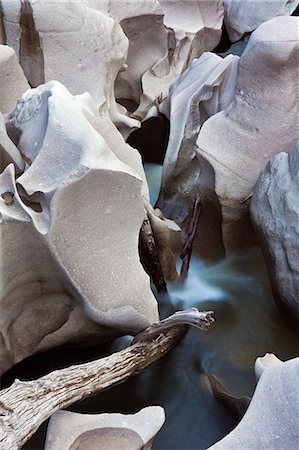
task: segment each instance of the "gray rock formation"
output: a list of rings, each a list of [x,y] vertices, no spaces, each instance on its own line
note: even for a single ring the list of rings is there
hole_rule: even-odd
[[[67,411],[58,411],[50,418],[44,450],[69,450],[82,449],[95,450],[99,449],[104,450],[151,450],[153,439],[164,423],[165,415],[163,408],[159,406],[153,406],[144,408],[136,414],[128,415],[112,413],[110,414],[80,414]]]
[[[224,5],[225,15],[224,19],[231,42],[237,41],[246,33],[251,32],[257,28],[258,26],[267,21],[278,16],[291,15],[298,5],[299,4],[298,0],[273,0],[269,1],[253,0],[224,0]]]
[[[276,155],[271,159],[257,181],[251,203],[250,208],[252,219],[261,242],[268,268],[272,285],[274,297],[282,310],[288,312],[292,319],[299,321],[299,142],[288,154],[283,152]]]
[[[20,99],[14,111],[6,116],[7,131],[17,144],[17,149],[6,133],[4,126],[0,123],[1,150],[5,161],[0,178],[0,197],[2,252],[1,312],[0,326],[2,354],[1,359],[8,362],[1,366],[1,371],[36,351],[64,343],[94,336],[103,341],[118,335],[140,331],[158,318],[156,302],[150,289],[149,280],[139,261],[138,246],[139,231],[145,215],[141,193],[142,181],[133,168],[121,161],[108,146],[122,138],[105,113],[100,116],[89,95],[73,96],[57,80],[28,91]],[[132,148],[130,156],[126,155],[128,145],[117,149],[122,158],[135,163],[137,154]],[[96,128],[102,123],[104,135],[109,134],[109,144]]]
[[[114,83],[118,72],[125,62],[128,48],[128,41],[118,23],[100,11],[89,7],[86,2],[71,1],[63,2],[58,1],[50,2],[38,0],[33,2],[29,0],[22,2],[15,0],[3,0],[4,25],[7,38],[7,44],[13,47],[19,56],[20,62],[31,86],[35,87],[39,85],[54,79],[61,82],[74,94],[81,94],[86,91],[92,96],[97,108],[105,103],[114,122],[120,124],[124,123],[128,126],[138,126],[138,122],[120,113],[116,104],[114,94]]]
[[[26,78],[19,64],[18,59],[13,49],[5,45],[0,45],[0,81],[1,79],[0,88],[0,111],[4,114],[13,110],[18,99],[23,93],[26,90],[30,87]]]
[[[218,442],[209,448],[209,450],[237,450],[244,449],[248,450],[265,449],[294,450],[298,448],[299,437],[298,424],[298,406],[299,402],[298,383],[299,357],[291,360],[284,362],[265,365],[260,377],[252,399],[248,409],[241,421],[234,430]]]
[[[253,33],[242,56],[228,56],[215,68],[215,73],[224,67],[221,77],[211,77],[211,61],[217,57],[212,54],[209,60],[206,53],[177,81],[171,91],[169,103],[176,106],[171,110],[170,137],[163,170],[162,187],[158,205],[165,215],[181,223],[189,215],[196,196],[209,200],[208,204],[214,205],[212,213],[206,206],[201,220],[210,215],[213,219],[210,226],[203,226],[200,234],[202,243],[209,242],[209,251],[215,255],[221,254],[222,242],[226,251],[231,252],[255,244],[255,238],[250,222],[247,198],[252,192],[259,174],[271,156],[281,151],[287,151],[298,138],[298,120],[296,100],[294,94],[297,84],[298,17],[278,17],[263,24]],[[228,64],[224,64],[233,58],[238,61],[237,72]],[[185,78],[188,89],[179,95]],[[201,69],[199,74],[191,76],[197,65]],[[168,188],[167,179],[172,179],[172,190]],[[197,79],[200,79],[202,92],[198,91]],[[187,76],[190,76],[190,85],[187,84]],[[204,250],[201,251],[202,256],[206,257]],[[214,227],[214,235],[210,233]]]

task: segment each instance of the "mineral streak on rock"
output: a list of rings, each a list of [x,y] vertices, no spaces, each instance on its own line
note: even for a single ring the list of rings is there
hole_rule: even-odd
[[[35,27],[33,12],[30,0],[23,0],[21,8],[20,25],[21,31],[19,56],[21,65],[28,80],[32,88],[35,87],[45,82],[44,71],[44,63],[43,52],[41,46],[39,34]]]

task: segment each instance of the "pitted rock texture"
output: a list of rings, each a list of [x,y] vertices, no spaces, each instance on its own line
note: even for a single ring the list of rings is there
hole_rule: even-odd
[[[272,158],[260,176],[255,186],[250,208],[253,221],[265,255],[272,284],[274,297],[282,311],[287,312],[292,321],[299,322],[299,143],[288,154],[284,152],[279,153]]]
[[[96,450],[100,448],[102,450],[151,450],[153,439],[162,426],[165,420],[165,414],[163,408],[159,406],[151,406],[143,409],[137,413],[130,415],[112,413],[110,414],[80,414],[67,411],[58,411],[51,417],[48,428],[45,446],[45,450],[73,450],[81,449]]]

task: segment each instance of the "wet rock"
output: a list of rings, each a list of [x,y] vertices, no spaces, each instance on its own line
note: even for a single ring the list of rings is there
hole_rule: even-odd
[[[246,33],[251,32],[257,28],[258,26],[267,21],[278,16],[291,15],[298,5],[298,0],[277,0],[269,2],[270,1],[250,0],[224,0],[224,4],[225,16],[224,20],[226,25],[231,42],[236,42]]]
[[[298,405],[299,399],[297,386],[298,386],[299,357],[280,364],[266,367],[260,377],[252,399],[248,409],[241,421],[234,430],[214,445],[208,448],[211,450],[230,449],[235,450],[243,448],[250,449],[256,449],[258,448],[288,450],[297,448],[297,444],[299,439],[298,426]]]
[[[28,89],[29,85],[25,76],[20,66],[16,55],[13,49],[5,45],[0,45],[0,77],[1,81],[0,86],[0,110],[3,114],[9,112],[14,108],[17,101],[24,91]]]
[[[157,406],[145,408],[133,415],[116,414],[80,414],[67,411],[60,411],[55,413],[50,420],[46,439],[45,450],[69,450],[80,449],[97,450],[95,449],[110,450],[122,449],[127,450],[151,450],[153,438],[162,426],[165,419],[164,408]]]
[[[299,231],[298,227],[299,219],[299,144],[297,143],[289,153],[279,153],[272,158],[260,176],[256,184],[250,207],[252,219],[262,246],[271,280],[274,297],[281,310],[287,313],[293,321],[299,321]]]

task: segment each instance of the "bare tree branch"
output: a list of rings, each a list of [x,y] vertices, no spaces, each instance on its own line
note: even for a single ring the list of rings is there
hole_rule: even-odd
[[[185,334],[187,330],[186,324],[194,325],[203,330],[209,328],[213,321],[211,313],[199,312],[195,308],[177,313],[161,322],[150,327],[135,338],[133,345],[109,356],[98,360],[57,370],[36,380],[25,382],[17,380],[8,388],[0,391],[0,450],[16,450],[22,447],[29,438],[33,435],[40,425],[56,411],[66,407],[92,394],[98,393],[119,383],[123,382],[131,376],[136,375],[149,365],[163,356],[177,344]]]
[[[198,226],[201,210],[201,206],[200,199],[197,199],[194,204],[193,212],[188,228],[188,233],[187,237],[182,253],[180,257],[182,260],[182,264],[180,274],[180,281],[184,281],[187,279],[189,268],[192,253],[193,243],[196,233]]]

